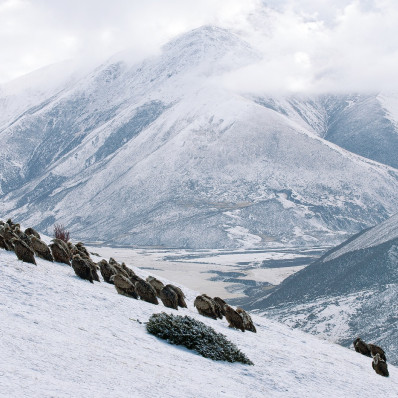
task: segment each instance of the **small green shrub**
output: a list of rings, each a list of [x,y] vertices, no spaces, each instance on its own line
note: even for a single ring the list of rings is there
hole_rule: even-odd
[[[162,312],[151,316],[146,326],[148,332],[162,339],[167,340],[170,344],[181,345],[196,351],[204,357],[214,360],[224,360],[230,362],[239,362],[246,364],[253,365],[253,363],[231,342],[222,334],[218,333],[212,328],[197,320],[188,316],[176,316]]]

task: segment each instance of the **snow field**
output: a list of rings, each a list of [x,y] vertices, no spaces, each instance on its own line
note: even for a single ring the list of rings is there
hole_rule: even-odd
[[[187,297],[188,309],[173,310],[128,298],[117,294],[114,286],[104,283],[91,284],[76,277],[71,267],[38,259],[38,266],[19,262],[14,254],[0,250],[0,317],[2,321],[0,331],[0,397],[155,397],[330,397],[371,397],[375,391],[386,397],[398,397],[397,369],[390,365],[390,379],[382,378],[373,371],[370,359],[354,352],[261,317],[253,316],[258,334],[228,329],[226,319],[215,321],[200,316],[193,307],[195,292],[183,288]],[[254,366],[210,361],[184,348],[173,346],[146,333],[145,323],[152,313],[162,311],[195,317],[224,334],[254,362]],[[143,278],[147,273],[134,268]]]

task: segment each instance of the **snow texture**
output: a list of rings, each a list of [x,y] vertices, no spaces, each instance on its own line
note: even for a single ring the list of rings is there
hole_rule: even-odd
[[[396,168],[396,131],[393,122],[393,100],[381,102],[381,97],[347,95],[310,98],[272,98],[232,92],[222,85],[223,74],[259,60],[260,55],[238,36],[225,29],[205,26],[178,37],[165,46],[160,54],[137,64],[131,64],[129,54],[119,54],[93,70],[45,84],[43,75],[28,77],[18,85],[23,88],[31,85],[37,91],[1,89],[0,115],[6,115],[0,131],[2,142],[0,150],[0,198],[4,218],[12,217],[49,233],[55,221],[64,224],[76,238],[86,241],[102,241],[108,244],[192,248],[252,248],[280,244],[301,245],[336,244],[362,229],[379,223],[398,211],[398,173]]]
[[[196,293],[182,287],[187,296],[188,308],[176,311],[118,295],[112,285],[97,282],[93,285],[75,276],[73,270],[67,266],[38,259],[38,266],[19,262],[13,253],[0,250],[1,272],[0,297],[0,315],[2,322],[0,345],[0,396],[9,397],[118,397],[237,397],[356,397],[360,398],[373,397],[375,391],[385,397],[396,397],[398,393],[398,370],[389,364],[390,378],[383,378],[376,374],[371,367],[371,359],[349,350],[262,317],[252,316],[257,328],[257,334],[229,329],[225,320],[214,321],[200,316],[192,306]],[[254,362],[254,366],[206,359],[184,348],[171,345],[147,333],[145,324],[152,314],[160,311],[176,315],[188,315],[224,334]],[[134,271],[145,278],[146,273],[134,267]]]
[[[379,225],[361,233],[328,252],[318,260],[284,280],[268,297],[259,296],[250,298],[250,307],[289,325],[327,338],[332,341],[348,346],[352,345],[353,336],[360,336],[366,341],[373,342],[383,347],[387,353],[388,360],[392,363],[398,364],[397,298],[398,294],[398,217],[394,216]]]

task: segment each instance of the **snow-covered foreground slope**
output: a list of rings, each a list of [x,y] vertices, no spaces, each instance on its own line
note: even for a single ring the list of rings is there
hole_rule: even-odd
[[[188,309],[175,311],[118,295],[113,286],[103,283],[91,284],[76,277],[71,267],[38,259],[37,267],[17,260],[14,254],[0,250],[0,316],[2,320],[0,346],[0,395],[6,397],[155,397],[295,397],[373,397],[375,392],[384,397],[396,397],[398,393],[398,370],[390,365],[390,377],[386,378],[376,375],[371,366],[371,359],[360,355],[351,350],[335,345],[261,317],[253,317],[258,330],[257,334],[228,329],[225,320],[212,321],[198,315],[192,305],[195,293],[184,289],[188,297]],[[145,323],[152,313],[161,311],[193,316],[225,334],[254,362],[254,366],[211,361],[185,349],[170,345],[148,334],[145,329]],[[135,269],[140,275],[145,276],[144,272]]]
[[[292,326],[324,337],[347,346],[352,345],[352,336],[359,335],[364,339],[381,345],[387,351],[387,356],[392,363],[398,364],[398,321],[397,316],[398,306],[397,302],[398,292],[398,216],[395,215],[381,224],[354,237],[328,252],[318,260],[285,280],[267,298],[255,297],[250,298],[250,307]]]
[[[40,102],[15,118],[0,131],[0,196],[4,217],[12,217],[49,233],[55,222],[62,222],[77,238],[116,244],[194,248],[264,247],[271,244],[310,245],[338,243],[359,230],[376,224],[398,211],[398,172],[389,160],[394,159],[395,140],[375,138],[393,152],[383,164],[368,159],[384,160],[372,155],[382,149],[359,138],[358,153],[370,159],[356,155],[327,140],[328,135],[337,139],[342,147],[353,140],[348,133],[354,131],[372,137],[383,129],[383,114],[375,97],[331,96],[312,98],[292,98],[276,99],[233,92],[222,84],[224,73],[258,61],[261,56],[246,42],[229,30],[206,26],[184,34],[167,44],[160,54],[137,64],[130,64],[126,55],[119,54],[53,96],[50,101]],[[380,123],[370,129],[366,118],[362,124],[360,115],[374,115]],[[395,137],[395,130],[388,129],[388,137]],[[384,101],[390,110],[392,102]]]

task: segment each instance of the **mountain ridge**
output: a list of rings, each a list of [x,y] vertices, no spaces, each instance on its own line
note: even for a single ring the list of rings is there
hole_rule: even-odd
[[[8,215],[45,230],[51,228],[55,221],[61,221],[81,239],[128,244],[199,248],[212,247],[266,246],[274,242],[293,245],[332,244],[397,212],[398,173],[396,169],[359,156],[323,139],[317,126],[324,118],[322,101],[301,99],[266,102],[226,90],[217,79],[227,70],[233,70],[259,58],[249,44],[227,30],[206,26],[181,36],[165,46],[162,53],[131,66],[120,55],[97,68],[33,114],[24,116],[15,124],[0,133],[6,144],[0,150],[0,178],[1,200]],[[337,100],[345,104],[345,97]]]
[[[289,325],[334,341],[349,347],[353,341],[347,336],[360,336],[366,340],[375,342],[385,348],[392,363],[398,363],[398,354],[396,320],[396,299],[398,295],[398,214],[377,225],[360,233],[325,254],[320,258],[295,274],[287,278],[266,297],[254,297],[249,300],[251,309],[255,308],[260,312]]]

